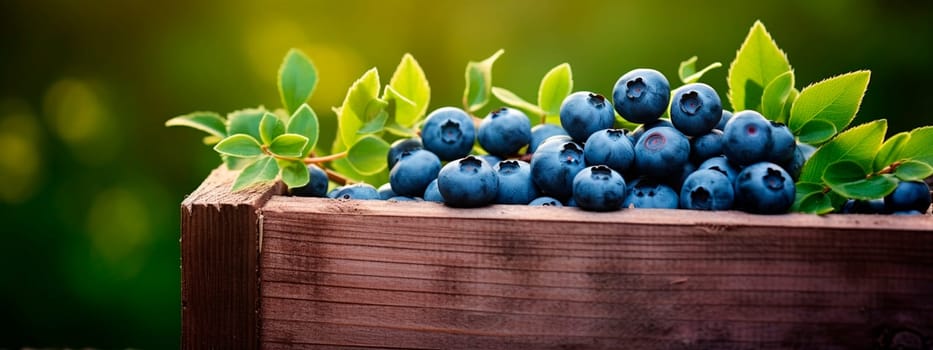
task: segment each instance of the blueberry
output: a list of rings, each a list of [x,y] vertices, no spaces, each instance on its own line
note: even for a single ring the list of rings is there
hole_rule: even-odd
[[[558,140],[554,140],[543,143],[533,155],[531,161],[532,178],[536,186],[546,195],[564,200],[571,197],[573,180],[577,173],[585,167],[584,153],[582,147],[573,142],[562,142]]]
[[[925,214],[921,212],[916,210],[908,210],[904,211],[898,211],[892,212],[892,215],[905,216],[912,216],[921,215]]]
[[[625,196],[625,182],[621,175],[607,166],[600,165],[585,168],[576,175],[573,182],[573,198],[580,208],[589,211],[611,211],[620,209]]]
[[[476,155],[475,157],[481,158],[491,165],[494,165],[498,163],[504,159],[494,155],[487,154],[485,155]]]
[[[517,160],[508,160],[497,163],[493,168],[497,172],[499,185],[495,202],[502,204],[527,204],[538,196],[538,192],[533,183],[531,175],[531,167],[529,163]]]
[[[690,140],[691,150],[690,160],[695,163],[699,164],[708,159],[722,155],[723,135],[721,131],[714,129],[709,132],[710,133],[695,137]]]
[[[392,189],[397,195],[416,197],[422,196],[427,185],[436,178],[441,167],[440,159],[432,152],[425,150],[416,150],[412,152],[406,151],[401,153],[395,166],[391,169],[389,177]]]
[[[736,113],[725,126],[723,133],[723,152],[729,160],[738,165],[748,165],[768,160],[772,149],[771,124],[759,112],[747,110]]]
[[[529,118],[525,114],[518,110],[511,108],[503,107],[492,111],[483,119],[478,128],[477,136],[479,143],[488,153],[502,157],[507,157],[515,154],[523,147],[529,144],[531,137],[531,126]]]
[[[446,204],[455,207],[479,207],[489,204],[495,199],[498,192],[498,176],[491,166],[482,159],[472,156],[450,162],[442,168],[438,176],[438,188]]]
[[[670,112],[671,121],[678,130],[689,136],[699,136],[710,132],[721,121],[723,112],[720,98],[716,91],[708,85],[701,83],[693,83],[682,86],[676,90],[671,101]]]
[[[725,175],[729,178],[730,182],[734,182],[738,172],[728,160],[723,156],[716,156],[708,159],[702,163],[698,166],[697,170],[701,170],[708,169],[719,171]]]
[[[645,132],[634,147],[635,153],[635,167],[640,174],[655,177],[664,177],[673,174],[679,174],[688,161],[690,153],[690,144],[687,138],[674,128],[666,127],[655,127]]]
[[[337,198],[338,192],[339,194],[343,187],[344,186],[338,186],[328,192],[327,195],[328,198],[332,198],[333,199]]]
[[[391,169],[393,168],[398,157],[402,152],[407,151],[412,151],[424,148],[420,138],[409,138],[405,139],[401,139],[397,140],[391,144],[390,149],[387,155],[387,160],[388,168]]]
[[[448,161],[460,158],[469,154],[473,147],[475,139],[475,130],[472,118],[461,109],[452,107],[442,107],[432,112],[427,116],[421,131],[422,141],[426,149],[434,153],[442,160]]]
[[[724,130],[725,126],[729,120],[733,117],[733,113],[732,112],[727,110],[723,110],[722,113],[720,120],[716,126],[715,129],[722,131]]]
[[[310,197],[325,197],[327,194],[327,190],[329,182],[326,172],[316,165],[310,163],[307,167],[309,174],[309,181],[306,185],[299,187],[290,189],[291,194],[295,196]]]
[[[769,152],[769,158],[771,162],[778,164],[789,164],[789,162],[793,161],[797,146],[796,140],[794,136],[786,125],[781,123],[771,122],[770,124],[771,142],[771,148]]]
[[[660,127],[664,126],[674,128],[673,124],[667,119],[659,119],[654,121],[643,124],[639,126],[628,135],[634,146],[637,142],[646,131],[656,127]]]
[[[786,213],[793,203],[795,196],[795,185],[791,177],[784,169],[777,165],[769,162],[760,162],[745,167],[737,176],[734,183],[735,201],[736,206],[745,211],[762,214],[775,214]]]
[[[841,213],[852,214],[877,214],[886,213],[884,199],[862,200],[854,200],[850,199],[845,203],[841,209]]]
[[[380,198],[377,189],[371,185],[364,183],[356,183],[358,184],[347,185],[340,188],[335,194],[334,198],[341,199],[373,200],[379,200]]]
[[[528,150],[528,153],[534,153],[538,146],[551,136],[561,135],[565,135],[569,136],[566,131],[561,126],[552,124],[541,124],[534,126],[531,130],[531,139]]]
[[[440,192],[438,188],[438,181],[439,180],[435,179],[428,185],[425,191],[423,198],[426,201],[436,202],[443,203],[444,201],[443,197]]]
[[[637,123],[646,123],[656,120],[662,116],[668,107],[671,93],[669,82],[663,74],[653,69],[635,69],[621,76],[616,83],[613,90],[614,109],[619,115],[630,122]]]
[[[688,161],[684,163],[682,167],[676,171],[666,176],[658,178],[668,184],[674,191],[679,193],[684,182],[688,176],[697,170],[697,166],[692,163]]]
[[[533,206],[546,206],[563,207],[563,204],[558,200],[552,197],[542,196],[544,197],[539,197],[531,201],[528,205]]]
[[[679,202],[677,193],[670,187],[654,179],[644,178],[639,178],[632,182],[629,187],[626,198],[623,203],[623,208],[659,208],[674,209],[678,208]]]
[[[575,142],[581,143],[586,141],[591,134],[599,130],[611,128],[615,121],[615,116],[612,108],[609,102],[604,96],[590,92],[582,91],[571,94],[565,98],[560,107],[560,120],[562,126]]]
[[[567,207],[578,207],[576,201],[573,197],[570,197],[565,203],[564,205]]]
[[[889,212],[898,212],[915,210],[924,213],[927,211],[931,204],[931,196],[930,189],[926,183],[922,181],[900,181],[894,191],[888,195],[884,197],[885,209]]]
[[[680,207],[686,209],[709,210],[727,210],[732,209],[734,200],[734,193],[733,186],[729,178],[721,172],[715,170],[708,169],[704,170],[698,170],[689,175],[684,182],[680,194]]]
[[[593,133],[587,140],[584,146],[584,157],[588,165],[605,165],[620,173],[623,173],[632,166],[635,157],[634,146],[625,134],[625,130],[621,129],[606,129]]]
[[[397,196],[397,194],[393,191],[391,187],[391,183],[386,183],[377,188],[377,191],[380,197],[380,199],[384,200],[388,200],[390,198]]]

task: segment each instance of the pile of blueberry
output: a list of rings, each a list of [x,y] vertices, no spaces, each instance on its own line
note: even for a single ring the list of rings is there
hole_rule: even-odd
[[[584,91],[570,94],[560,107],[560,125],[544,124],[532,127],[528,116],[516,109],[502,108],[492,111],[476,127],[472,117],[462,109],[451,107],[438,108],[428,115],[421,129],[420,139],[403,139],[394,143],[388,155],[390,182],[377,189],[369,184],[354,184],[335,189],[326,195],[336,198],[437,201],[453,207],[478,207],[493,203],[553,206],[573,206],[592,211],[612,211],[624,208],[679,208],[705,210],[739,210],[763,214],[786,213],[794,202],[796,178],[805,162],[814,151],[812,146],[797,141],[785,125],[769,121],[756,111],[724,112],[720,97],[714,89],[703,83],[686,84],[671,93],[669,81],[659,72],[651,69],[635,69],[621,76],[614,87],[611,101],[602,95]],[[846,206],[850,212],[926,211],[930,204],[929,186],[922,182],[903,182],[896,191],[881,202],[852,202]],[[312,165],[310,185],[293,191],[297,195],[325,196],[328,178],[322,170]],[[635,130],[613,129],[616,113],[630,122],[640,124]],[[476,141],[489,154],[471,155]],[[668,110],[670,119],[661,118]]]

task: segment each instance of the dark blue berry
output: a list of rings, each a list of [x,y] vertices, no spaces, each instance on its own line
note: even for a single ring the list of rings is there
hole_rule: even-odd
[[[516,154],[523,147],[529,144],[531,137],[531,126],[529,118],[525,114],[518,110],[511,108],[504,107],[499,109],[494,110],[482,120],[479,126],[477,137],[480,145],[490,154],[502,157],[507,157]]]
[[[697,136],[709,133],[718,124],[722,117],[722,104],[719,96],[713,88],[703,83],[693,83],[682,86],[676,90],[671,102],[670,115],[671,121],[678,130],[689,136]]]
[[[442,160],[448,161],[460,158],[469,154],[473,147],[475,139],[475,130],[472,118],[461,109],[452,107],[442,107],[432,112],[427,116],[421,132],[422,141],[426,149],[434,153]]]
[[[442,168],[438,176],[438,188],[447,205],[455,207],[479,207],[489,204],[495,199],[498,192],[498,176],[491,166],[482,159],[472,156],[450,162]]]
[[[611,128],[615,121],[615,116],[611,104],[604,96],[590,92],[583,91],[573,93],[565,98],[560,107],[560,117],[561,125],[572,138],[576,142],[580,143],[585,142],[590,135],[595,132],[601,130]]]
[[[625,182],[621,175],[607,166],[600,165],[585,168],[576,175],[573,182],[573,198],[578,206],[582,209],[590,211],[611,211],[620,209],[625,196]]]
[[[616,83],[613,90],[614,109],[623,118],[634,123],[646,123],[656,120],[662,116],[668,107],[671,95],[670,84],[664,75],[654,69],[635,69],[621,76]]]

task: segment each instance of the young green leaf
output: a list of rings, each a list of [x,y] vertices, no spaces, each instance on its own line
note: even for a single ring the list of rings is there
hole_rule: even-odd
[[[877,151],[881,147],[881,143],[886,131],[887,125],[886,120],[882,119],[857,126],[839,134],[833,139],[820,147],[802,167],[799,182],[810,182],[817,183],[821,182],[826,169],[831,164],[843,160],[849,160],[855,162],[864,169],[869,167]]]
[[[780,75],[791,70],[791,67],[784,52],[776,45],[771,36],[760,21],[756,21],[753,25],[730,66],[727,79],[729,90],[728,96],[734,111],[739,111],[748,109],[759,110],[763,91],[766,85]]]
[[[258,156],[263,154],[263,152],[260,144],[256,139],[249,135],[243,134],[236,134],[227,137],[218,143],[214,148],[219,154],[235,157],[245,158]]]
[[[317,72],[315,67],[309,58],[298,49],[291,49],[286,55],[278,71],[278,88],[282,102],[288,114],[292,114],[304,103],[310,98],[317,84]]]
[[[416,130],[406,127],[394,122],[387,122],[385,126],[384,125],[384,130],[392,134],[400,137],[409,138],[418,136]]]
[[[505,51],[501,49],[483,61],[478,62],[470,61],[467,65],[465,74],[466,84],[464,92],[463,101],[464,108],[472,114],[487,104],[490,98],[492,83],[492,68],[494,63]]]
[[[212,136],[222,138],[226,137],[226,120],[218,114],[214,112],[199,111],[175,117],[166,121],[165,126],[169,127],[174,126],[187,126],[207,133]]]
[[[281,157],[297,158],[302,156],[303,151],[309,140],[305,136],[296,134],[282,134],[273,140],[268,147],[269,152]]]
[[[906,141],[910,138],[910,134],[907,132],[901,132],[889,138],[885,141],[880,149],[875,156],[872,167],[873,171],[877,172],[892,164],[897,161],[900,155],[902,146],[906,145]]]
[[[839,183],[829,184],[833,191],[849,198],[861,200],[868,200],[881,198],[892,192],[896,187],[898,182],[890,174],[885,174],[846,183]]]
[[[319,121],[314,111],[306,104],[302,104],[289,119],[286,131],[289,133],[301,135],[307,138],[308,141],[300,157],[307,157],[316,145],[319,135]]]
[[[492,87],[492,94],[502,102],[510,106],[521,109],[532,114],[531,119],[533,122],[538,119],[533,117],[543,115],[546,113],[541,108],[523,99],[513,92],[504,88],[496,87]]]
[[[572,92],[573,86],[572,71],[569,63],[563,63],[551,69],[543,78],[540,84],[538,92],[538,105],[543,112],[538,114],[545,114],[550,116],[559,115],[560,107],[564,99]]]
[[[366,175],[371,175],[379,172],[386,168],[387,164],[386,159],[390,146],[387,142],[373,135],[366,135],[361,138],[349,148],[347,158],[350,164],[359,174]]]
[[[385,108],[388,114],[388,119],[385,124],[395,124],[405,127],[397,118],[402,117],[404,122],[409,126],[413,126],[417,121],[423,115],[416,115],[420,112],[417,112],[418,106],[416,106],[415,102],[404,96],[390,85],[386,85],[384,89],[382,100],[386,102],[387,104]],[[410,120],[406,120],[407,116],[416,116]]]
[[[898,158],[901,160],[914,160],[926,163],[926,164],[933,165],[933,141],[933,126],[926,126],[915,129],[910,132],[910,137],[906,142],[906,143],[900,150]]]
[[[707,66],[698,72],[695,65],[697,60],[697,56],[694,56],[682,62],[681,61],[678,71],[679,78],[683,84],[690,84],[699,81],[705,73],[711,70],[722,66],[721,62],[715,62]]]
[[[208,135],[203,138],[202,141],[205,145],[210,146],[215,144],[222,140],[223,138],[218,136],[212,135]]]
[[[780,75],[767,84],[763,92],[761,104],[762,108],[761,112],[767,118],[777,122],[786,123],[782,113],[786,102],[794,85],[794,75],[793,71],[789,71]]]
[[[805,124],[797,133],[798,138],[800,142],[816,145],[820,144],[832,138],[837,132],[835,126],[827,121],[814,119]]]
[[[262,144],[268,145],[277,137],[285,133],[285,126],[276,114],[266,112],[263,116],[260,122],[260,133]]]
[[[795,201],[790,211],[796,212],[821,215],[831,213],[834,209],[830,196],[827,193],[820,191],[801,194],[799,191],[795,197]]]
[[[854,118],[859,108],[870,78],[870,71],[858,71],[827,79],[811,85],[802,90],[793,105],[788,125],[792,131],[797,132],[807,123],[812,120],[822,120],[832,123],[838,131],[845,129]]]
[[[380,82],[377,69],[375,68],[369,70],[350,87],[341,107],[339,108],[338,119],[338,130],[341,140],[344,144],[354,144],[360,136],[357,132],[363,126],[365,122],[371,120],[366,118],[371,109],[370,105],[372,101],[377,100],[380,87]],[[371,115],[373,118],[379,113]]]
[[[396,111],[395,120],[400,124],[406,126],[411,126],[421,117],[425,115],[430,101],[430,88],[424,72],[418,63],[411,54],[406,53],[399,64],[392,76],[386,88],[390,87],[397,92],[397,96],[404,96],[411,104],[411,108],[399,106]]]
[[[243,169],[234,182],[232,190],[237,191],[245,188],[253,184],[266,182],[274,180],[279,172],[278,166],[274,158],[266,156],[258,158],[252,163]]]
[[[782,108],[781,115],[781,119],[786,125],[790,118],[790,114],[793,106],[799,96],[799,91],[795,88],[792,87]]]
[[[911,160],[898,165],[895,170],[894,174],[898,179],[906,181],[921,181],[933,175],[933,166],[923,162]]]
[[[842,160],[830,164],[826,169],[822,179],[828,186],[838,185],[865,179],[868,175],[868,173],[862,166],[855,162],[848,160]]]
[[[290,188],[300,187],[306,185],[310,179],[310,175],[306,165],[301,160],[276,160],[281,171],[281,177],[283,182]]]
[[[260,123],[263,116],[267,111],[261,107],[257,108],[245,109],[232,112],[227,115],[227,135],[244,134],[250,135],[257,140],[261,140],[260,131]]]
[[[240,170],[253,163],[257,158],[257,157],[242,158],[225,155],[221,155],[221,157],[228,170]]]
[[[371,134],[381,132],[384,128],[388,118],[389,117],[389,113],[385,111],[382,111],[373,119],[363,125],[357,132],[359,134]]]

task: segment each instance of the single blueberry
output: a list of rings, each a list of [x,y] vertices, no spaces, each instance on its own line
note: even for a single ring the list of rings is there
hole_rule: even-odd
[[[447,205],[455,207],[479,207],[489,204],[495,199],[498,192],[498,175],[487,162],[474,156],[468,156],[461,159],[450,162],[442,168],[438,176],[438,188]]]
[[[377,189],[371,185],[364,183],[355,183],[357,184],[348,185],[341,187],[335,194],[334,198],[341,199],[373,200],[379,200],[380,198]]]
[[[306,185],[299,187],[290,189],[290,193],[295,196],[310,197],[325,197],[327,194],[327,190],[329,182],[326,172],[316,165],[310,163],[307,167],[309,174],[309,181]]]
[[[544,197],[539,197],[531,201],[528,205],[531,206],[544,206],[563,207],[563,204],[558,200],[552,197],[542,196]]]
[[[709,133],[721,120],[723,111],[720,97],[714,89],[708,85],[701,83],[693,83],[682,86],[675,91],[671,102],[670,113],[671,121],[678,130],[689,136],[697,136]]]
[[[461,109],[452,107],[442,107],[432,112],[427,116],[421,131],[421,135],[424,148],[434,153],[442,160],[448,161],[460,158],[469,154],[473,147],[475,139],[475,130],[472,118]]]
[[[729,160],[738,165],[748,165],[768,160],[772,149],[771,124],[759,112],[747,110],[736,113],[726,125],[723,134],[723,152]]]
[[[722,115],[720,120],[715,128],[721,131],[723,131],[728,121],[733,117],[733,113],[732,112],[727,110],[723,110]]]
[[[738,172],[734,166],[728,161],[726,157],[722,156],[716,156],[708,159],[702,163],[698,166],[697,170],[701,170],[708,169],[715,170],[720,172],[727,176],[730,181],[734,183],[736,177]]]
[[[623,208],[650,208],[677,209],[679,205],[678,193],[670,187],[655,179],[645,178],[640,178],[633,181],[630,185],[625,199],[623,203]]]
[[[443,197],[440,192],[438,188],[438,181],[439,180],[435,179],[428,185],[425,191],[423,198],[426,201],[436,202],[443,203],[444,201]]]
[[[495,202],[501,204],[527,204],[538,196],[538,191],[533,182],[531,174],[531,167],[529,163],[518,160],[507,160],[497,163],[493,169],[497,172],[499,185],[498,191]]]
[[[589,137],[584,145],[584,155],[587,165],[605,165],[620,173],[625,173],[632,165],[635,158],[634,147],[630,140],[625,134],[625,130],[621,129],[604,129],[594,133]]]
[[[769,162],[760,162],[745,167],[737,176],[734,183],[735,201],[736,207],[748,212],[763,214],[776,214],[785,213],[789,210],[795,199],[795,185],[792,178],[784,169],[777,165]]]
[[[582,147],[573,142],[565,142],[554,140],[543,143],[533,155],[530,164],[534,183],[540,191],[549,196],[565,200],[571,197],[573,180],[577,173],[585,167],[585,159]]]
[[[576,142],[580,143],[585,142],[590,135],[595,132],[601,130],[611,128],[615,121],[615,115],[609,101],[603,96],[595,93],[584,91],[572,93],[564,99],[560,108],[560,117],[561,125],[572,138]]]
[[[648,130],[658,127],[669,127],[674,128],[673,124],[667,119],[660,119],[640,125],[634,130],[628,134],[629,137],[633,144],[636,144],[643,134]]]
[[[426,150],[420,149],[413,151],[405,151],[401,153],[396,164],[391,170],[389,176],[392,189],[397,195],[413,197],[419,197],[423,195],[425,189],[430,182],[436,178],[441,168],[441,163],[439,158],[433,153]]]
[[[391,183],[386,183],[377,188],[377,191],[380,197],[380,199],[384,200],[388,200],[390,198],[397,196],[397,194],[393,191],[391,187]]]
[[[393,168],[397,159],[402,152],[407,151],[412,151],[424,148],[420,138],[408,138],[397,140],[391,144],[390,149],[387,155],[387,160],[388,168],[391,169]]]
[[[634,147],[635,155],[635,167],[639,174],[654,177],[667,177],[673,174],[680,174],[684,166],[688,161],[690,153],[690,144],[688,139],[676,129],[668,127],[655,127],[645,132]]]
[[[620,209],[625,196],[625,182],[621,175],[607,166],[600,165],[585,168],[576,175],[573,182],[573,198],[580,208],[589,211],[611,211]]]
[[[768,152],[770,161],[777,164],[788,164],[793,160],[797,145],[795,137],[786,125],[781,123],[771,122],[771,138],[772,142],[770,151]]]
[[[732,209],[734,200],[734,191],[732,183],[728,177],[719,171],[708,169],[703,170],[698,170],[689,175],[684,182],[680,194],[680,207],[686,209],[709,210],[727,210]]]
[[[722,155],[723,145],[723,135],[721,131],[714,129],[709,132],[710,133],[695,137],[690,140],[691,144],[691,151],[690,160],[694,163],[699,164],[708,159]]]
[[[654,69],[636,69],[626,73],[619,78],[614,87],[613,91],[614,109],[622,118],[634,123],[646,123],[656,120],[662,116],[668,107],[671,95],[670,84],[664,75]]]
[[[569,136],[566,131],[561,126],[552,124],[540,124],[535,126],[531,130],[531,139],[528,150],[528,153],[534,153],[539,145],[551,136],[562,135]]]
[[[909,211],[913,210],[925,213],[930,208],[931,202],[931,195],[929,186],[924,181],[900,181],[894,191],[888,195],[884,197],[885,209],[889,212]]]
[[[479,126],[477,138],[480,145],[489,153],[501,157],[506,157],[517,154],[520,149],[528,144],[531,140],[531,126],[529,118],[525,114],[518,110],[511,108],[504,107],[492,111],[483,120]]]
[[[886,213],[885,204],[884,199],[860,200],[855,200],[851,199],[846,201],[846,202],[841,209],[841,212],[847,214],[879,214]]]

